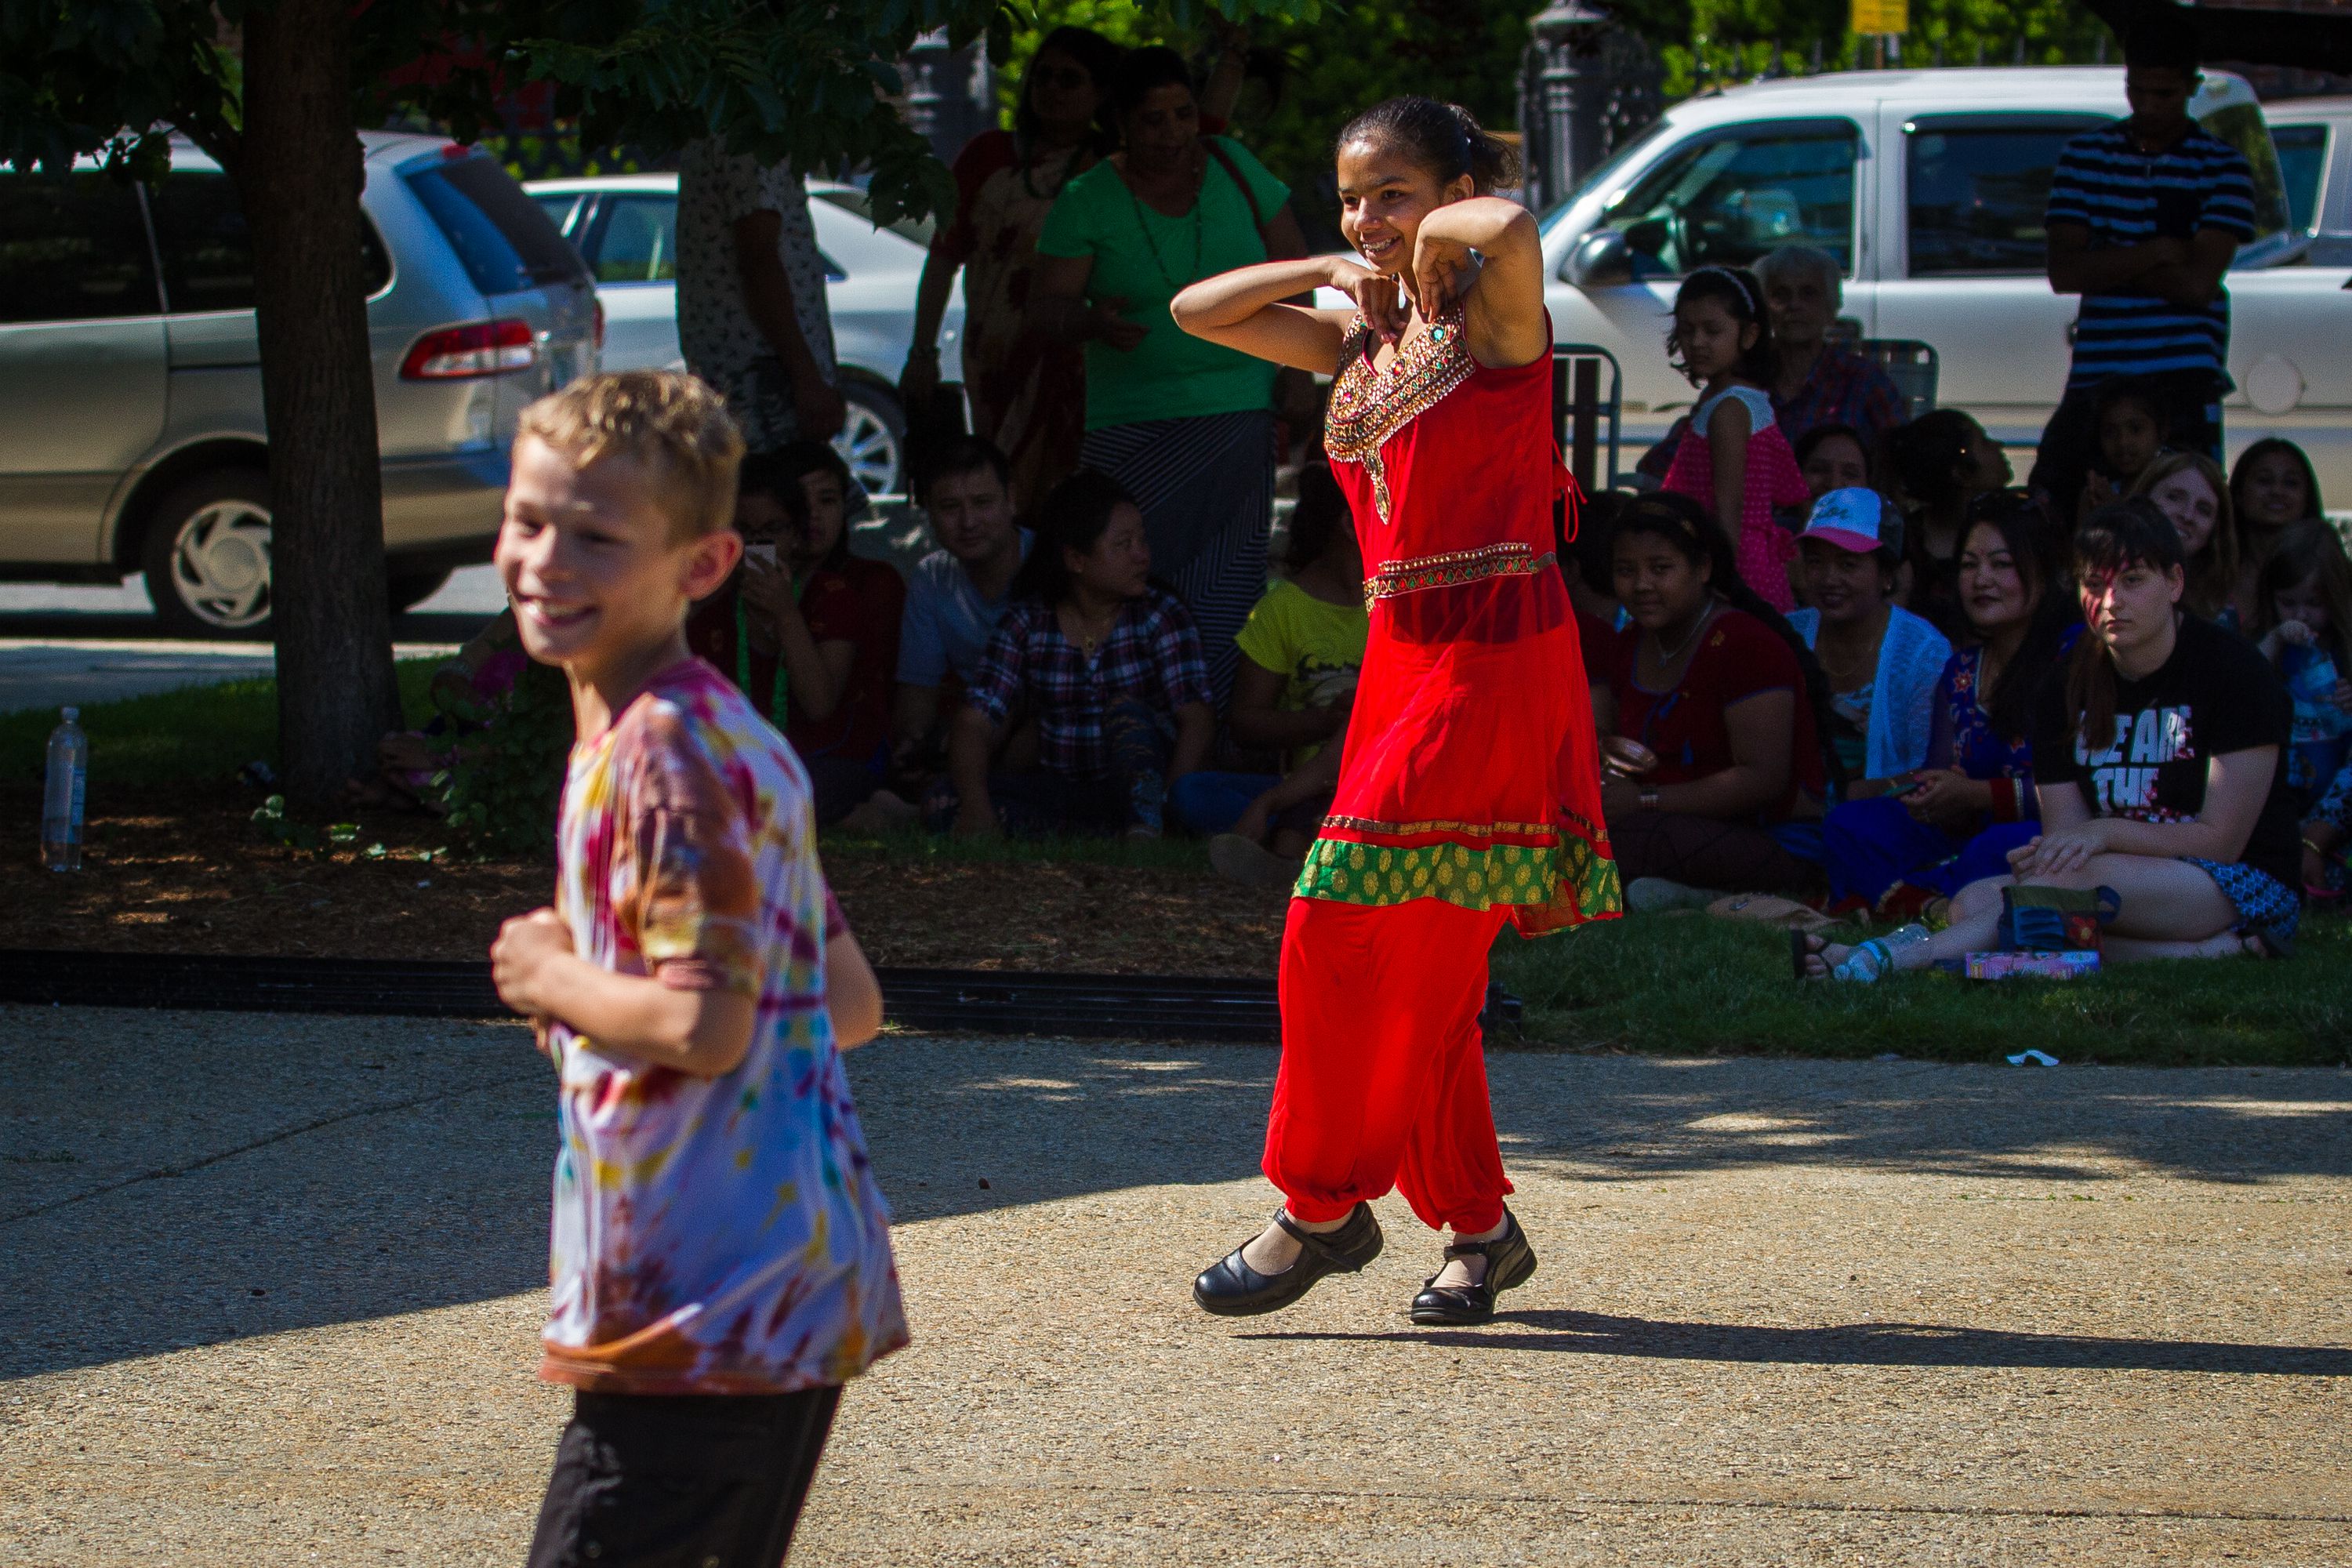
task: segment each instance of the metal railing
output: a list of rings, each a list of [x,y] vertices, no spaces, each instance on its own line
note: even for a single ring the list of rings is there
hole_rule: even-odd
[[[1622,374],[1617,359],[1605,348],[1591,343],[1556,343],[1553,352],[1553,422],[1555,433],[1580,489],[1588,495],[1615,487],[1619,478],[1622,416]],[[1606,475],[1595,474],[1601,437],[1600,426],[1606,420]],[[1601,371],[1605,364],[1610,378],[1606,398],[1600,395]]]

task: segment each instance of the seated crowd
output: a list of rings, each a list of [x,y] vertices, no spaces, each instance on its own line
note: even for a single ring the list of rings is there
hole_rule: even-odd
[[[2352,820],[2352,567],[2305,457],[2285,440],[2256,442],[2230,472],[2166,443],[2162,409],[2124,385],[2098,402],[2098,443],[2078,501],[2015,489],[2000,446],[1957,409],[1898,423],[1890,390],[1820,334],[1835,308],[1834,272],[1789,251],[1765,282],[1717,269],[1683,286],[1674,347],[1699,391],[1692,418],[1644,463],[1662,486],[1589,500],[1559,559],[1577,612],[1602,753],[1607,827],[1634,910],[1730,900],[1810,928],[1817,911],[1908,916],[1941,903],[1951,924],[1845,949],[1809,936],[1804,968],[1860,979],[1964,951],[2011,876],[2117,889],[2116,957],[2285,949],[2302,898],[2341,893]],[[746,460],[740,487],[744,563],[691,616],[691,645],[771,713],[810,770],[820,823],[987,834],[1198,835],[1222,874],[1265,887],[1291,883],[1333,794],[1369,627],[1362,557],[1340,489],[1319,461],[1301,468],[1280,565],[1236,636],[1233,692],[1220,713],[1196,617],[1156,574],[1142,510],[1114,479],[1083,468],[1024,508],[997,448],[971,436],[937,444],[917,489],[937,546],[906,574],[848,551],[854,487],[830,447],[809,441]],[[503,616],[436,682],[437,728],[385,742],[385,784],[412,795],[516,675]]]

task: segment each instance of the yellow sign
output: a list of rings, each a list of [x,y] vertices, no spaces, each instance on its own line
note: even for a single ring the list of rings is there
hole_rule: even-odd
[[[1858,35],[1899,35],[1908,32],[1908,0],[1852,0],[1852,31]]]

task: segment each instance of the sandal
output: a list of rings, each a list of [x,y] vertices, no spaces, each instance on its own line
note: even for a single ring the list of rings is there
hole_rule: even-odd
[[[1706,912],[1715,918],[1780,926],[1801,931],[1818,931],[1841,923],[1835,919],[1798,900],[1767,893],[1748,893],[1720,897],[1706,905]]]

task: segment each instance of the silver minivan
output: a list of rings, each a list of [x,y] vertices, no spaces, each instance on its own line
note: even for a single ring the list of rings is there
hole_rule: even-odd
[[[174,141],[170,174],[154,185],[128,185],[86,165],[62,179],[0,170],[0,577],[20,581],[110,581],[142,571],[159,617],[174,631],[216,634],[260,629],[270,617],[270,510],[249,237],[236,190],[217,165],[192,145]],[[529,400],[595,368],[602,321],[593,282],[578,253],[493,157],[431,137],[365,133],[362,239],[391,595],[395,610],[428,597],[457,565],[489,558],[517,416]]]

